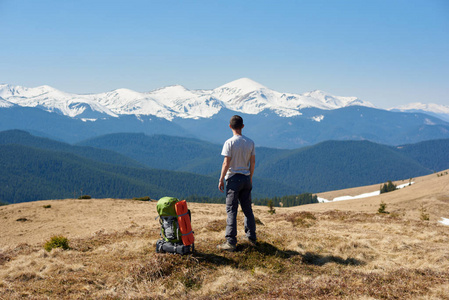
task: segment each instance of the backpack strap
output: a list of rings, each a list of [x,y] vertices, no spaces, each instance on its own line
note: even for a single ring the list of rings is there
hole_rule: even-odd
[[[193,231],[192,229],[190,232],[183,234],[180,235],[182,236],[186,236],[194,232]]]

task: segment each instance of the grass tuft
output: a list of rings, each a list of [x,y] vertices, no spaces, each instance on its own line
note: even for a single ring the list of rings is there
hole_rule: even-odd
[[[53,249],[58,248],[65,250],[69,249],[69,242],[67,238],[63,236],[52,236],[51,239],[44,244],[44,249],[49,252]]]
[[[208,231],[218,232],[223,231],[226,229],[226,219],[222,219],[220,220],[214,220],[207,223],[205,227]]]
[[[292,223],[293,225],[294,226],[303,227],[307,228],[312,226],[316,223],[316,219],[315,215],[309,212],[302,211],[296,213],[290,214],[286,216],[286,220]]]

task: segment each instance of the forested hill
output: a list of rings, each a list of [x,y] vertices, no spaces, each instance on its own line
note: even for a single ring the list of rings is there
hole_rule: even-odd
[[[115,151],[140,162],[144,165],[153,168],[180,171],[184,171],[207,175],[215,175],[221,167],[222,160],[220,155],[222,146],[195,139],[162,135],[155,135],[149,136],[142,133],[119,133],[117,134],[110,134],[87,140],[77,144],[81,146],[88,146]]]
[[[12,203],[48,199],[72,198],[85,194],[100,198],[128,198],[149,196],[154,199],[169,195],[183,198],[195,195],[211,197],[224,197],[217,189],[217,178],[196,174],[150,168],[134,160],[112,151],[88,147],[74,146],[44,138],[36,137],[24,132],[15,130],[6,132],[0,132],[0,181],[3,185],[0,189],[0,202]],[[254,194],[258,197],[275,196],[277,191],[281,191],[287,194],[295,194],[299,191],[286,185],[280,185],[269,180],[257,179],[258,187]]]
[[[129,198],[147,196],[154,198],[167,195],[182,197],[224,197],[216,189],[222,161],[221,146],[193,139],[172,137],[159,135],[149,136],[142,134],[114,134],[91,139],[76,146],[33,136],[23,131],[13,130],[0,133],[0,178],[4,184],[0,191],[0,202],[18,202],[42,199],[54,199],[77,196],[82,193],[97,197]],[[397,147],[386,146],[366,141],[329,141],[295,150],[256,148],[256,168],[254,180],[254,197],[261,198],[318,192],[379,183],[387,181],[412,178],[448,168],[449,140],[438,140]]]
[[[327,141],[316,145],[292,151],[279,157],[259,166],[257,170],[257,175],[263,178],[269,177],[273,174],[284,174],[278,178],[280,182],[291,185],[296,185],[302,190],[320,192],[384,182],[388,180],[399,180],[429,174],[431,170],[423,166],[416,161],[398,152],[391,147],[366,141]]]
[[[4,145],[13,144],[27,146],[40,149],[65,152],[77,155],[97,161],[101,162],[133,167],[141,167],[140,163],[126,156],[120,154],[116,152],[105,149],[82,146],[75,146],[62,142],[57,141],[47,138],[34,136],[27,132],[20,130],[11,130],[0,132],[0,145]]]
[[[256,167],[255,176],[296,188],[299,192],[316,192],[364,185],[419,176],[449,168],[443,163],[449,156],[449,147],[440,146],[437,151],[430,151],[435,141],[420,142],[412,151],[407,152],[413,145],[402,148],[387,146],[367,141],[327,141],[315,145],[293,150],[256,147]],[[147,165],[169,168],[173,170],[185,170],[200,174],[218,176],[222,160],[220,156],[221,146],[193,139],[155,135],[151,136],[140,134],[111,134],[86,141],[79,144],[103,148],[116,151],[129,156]],[[277,196],[287,195],[278,189]],[[449,140],[441,140],[438,144],[448,143]]]
[[[40,149],[19,145],[0,145],[0,163],[2,170],[0,177],[2,184],[0,191],[0,200],[12,203],[45,199],[56,199],[77,197],[84,193],[100,198],[127,198],[147,196],[157,198],[167,195],[179,195],[179,197],[202,193],[209,196],[217,196],[215,181],[209,177],[169,171],[127,167],[98,162],[68,153]]]
[[[449,169],[449,139],[440,139],[438,140],[433,140],[421,142],[414,144],[410,144],[397,147],[396,148],[397,151],[413,159],[419,163],[427,168],[431,169],[432,171],[437,172],[442,170]]]

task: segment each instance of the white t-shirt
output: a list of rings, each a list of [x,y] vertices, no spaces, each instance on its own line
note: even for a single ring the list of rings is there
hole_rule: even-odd
[[[225,177],[226,180],[235,174],[242,174],[248,176],[250,175],[250,159],[252,155],[255,155],[255,146],[253,141],[247,137],[242,135],[235,135],[229,139],[225,142],[222,150],[221,155],[231,157],[230,167]]]

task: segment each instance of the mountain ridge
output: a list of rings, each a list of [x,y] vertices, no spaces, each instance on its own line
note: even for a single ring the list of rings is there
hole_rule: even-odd
[[[10,102],[21,106],[34,107],[42,107],[48,111],[56,111],[66,116],[77,117],[83,113],[87,106],[107,117],[116,117],[123,114],[142,115],[152,115],[170,120],[176,117],[187,118],[210,118],[224,108],[249,114],[256,114],[268,108],[281,116],[287,117],[301,114],[300,109],[311,107],[315,107],[323,109],[334,109],[354,105],[374,106],[370,103],[354,97],[346,97],[334,96],[322,91],[314,91],[302,94],[282,93],[270,89],[248,78],[241,78],[211,90],[190,90],[180,85],[164,87],[148,92],[142,93],[123,88],[96,94],[70,94],[46,85],[33,88],[4,84],[0,86],[0,97]]]
[[[191,90],[181,85],[173,85],[162,87],[146,92],[139,92],[125,88],[119,88],[108,92],[81,94],[67,93],[47,85],[35,87],[29,87],[7,84],[0,84],[0,107],[8,107],[15,105],[30,107],[40,107],[51,112],[57,112],[73,118],[82,118],[82,114],[88,106],[91,110],[99,112],[104,117],[117,117],[124,114],[139,115],[152,115],[170,120],[176,117],[187,118],[210,118],[224,108],[245,113],[256,114],[267,108],[272,110],[281,116],[286,117],[301,115],[301,109],[307,108],[334,109],[356,105],[376,108],[373,104],[355,97],[335,96],[318,89],[300,94],[277,92],[249,78],[240,78],[210,90],[204,89]],[[416,102],[385,109],[391,111],[430,113],[449,122],[449,106],[432,103],[424,103]],[[237,104],[247,102],[245,107]]]
[[[431,103],[425,104],[426,103],[417,102],[413,102],[415,103],[410,103],[405,105],[397,106],[389,109],[390,111],[411,112],[409,113],[419,112],[423,112],[437,117],[443,119],[441,120],[449,121],[449,106],[447,105],[443,105]]]
[[[62,92],[48,86],[30,88],[8,85],[0,85],[0,130],[19,129],[71,143],[110,133],[131,132],[191,137],[220,144],[227,138],[229,131],[228,126],[230,116],[240,114],[245,120],[245,133],[256,141],[258,146],[292,149],[329,140],[368,140],[379,144],[398,145],[428,140],[449,138],[449,122],[442,119],[445,115],[418,110],[412,113],[380,109],[356,97],[346,97],[334,96],[319,90],[301,94],[281,93],[270,89],[248,78],[242,78],[210,90],[189,90],[180,85],[169,86],[142,93],[123,88],[104,93],[79,95]]]

